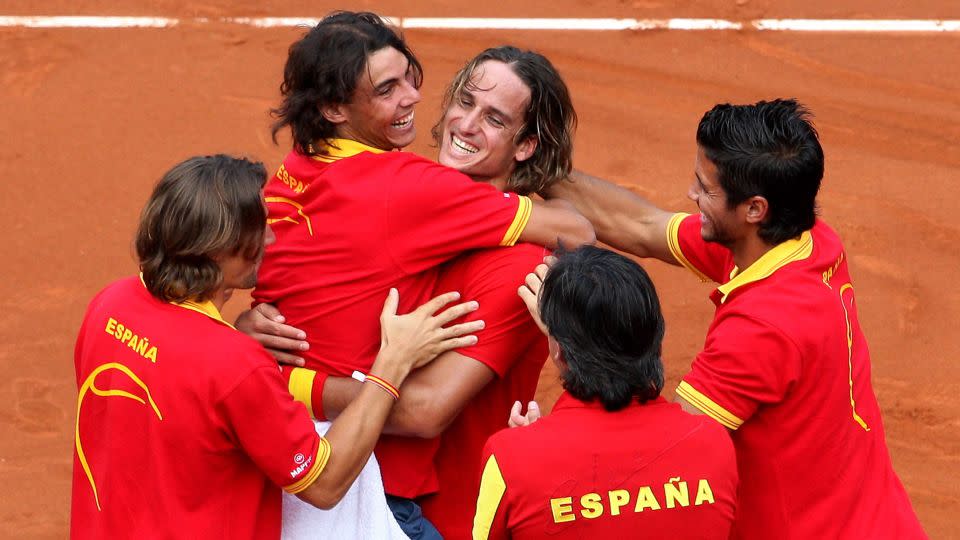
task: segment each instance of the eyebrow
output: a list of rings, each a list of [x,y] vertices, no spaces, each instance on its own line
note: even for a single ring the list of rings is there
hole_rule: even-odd
[[[392,85],[397,83],[400,79],[400,77],[393,77],[391,78],[374,85],[371,77],[371,83],[373,87],[374,91],[378,92]],[[408,58],[406,67],[403,73],[404,78],[410,70],[410,62]]]
[[[698,172],[695,171],[694,173],[697,181],[700,187],[703,191],[708,192],[707,188],[705,184],[700,176]]]
[[[501,118],[506,121],[512,122],[514,119],[512,116],[497,108],[492,106],[487,108],[492,114]],[[465,84],[459,93],[464,94],[471,98],[475,98],[473,91],[469,90]]]

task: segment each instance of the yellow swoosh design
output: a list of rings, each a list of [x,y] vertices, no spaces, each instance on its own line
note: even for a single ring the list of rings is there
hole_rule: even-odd
[[[142,398],[122,390],[102,390],[96,387],[95,379],[100,373],[112,369],[118,370],[126,375],[135,383],[144,390],[151,406],[158,418],[162,421],[163,417],[146,384],[126,366],[118,363],[106,363],[95,368],[88,376],[79,389],[78,396],[77,414],[75,428],[75,441],[78,457],[93,491],[98,510],[102,511],[99,499],[97,487],[82,447],[79,427],[81,407],[86,394],[89,390],[95,395],[103,397],[125,397],[146,405],[146,401]]]

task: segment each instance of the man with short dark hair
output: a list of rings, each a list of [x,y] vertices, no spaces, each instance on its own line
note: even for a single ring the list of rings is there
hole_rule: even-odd
[[[392,289],[381,313],[381,348],[369,372],[369,382],[323,437],[318,436],[303,407],[290,398],[273,359],[256,343],[223,321],[219,313],[234,289],[252,287],[265,247],[273,241],[261,192],[267,174],[261,164],[222,155],[191,158],[168,171],[155,188],[141,216],[135,244],[142,274],[115,282],[99,293],[89,305],[76,345],[75,362],[78,390],[71,524],[73,538],[153,537],[174,530],[177,536],[196,538],[278,538],[280,534],[280,488],[318,507],[330,508],[338,502],[368,459],[407,373],[440,353],[476,341],[474,336],[457,337],[482,325],[466,324],[446,329],[442,326],[476,307],[463,303],[435,317],[431,314],[459,296],[454,293],[439,297],[408,315],[397,316],[398,293]]]
[[[541,285],[536,274],[530,278],[528,296],[538,292],[537,309],[549,339],[550,357],[557,365],[564,390],[551,414],[531,425],[502,431],[491,437],[484,450],[484,467],[473,531],[473,539],[594,538],[690,538],[727,540],[734,518],[737,483],[736,459],[730,439],[722,428],[705,417],[691,415],[659,396],[664,382],[660,354],[665,327],[656,291],[648,275],[639,265],[621,255],[597,247],[587,246],[560,256]]]
[[[777,100],[749,105],[718,105],[705,114],[698,125],[695,179],[687,194],[700,210],[698,216],[665,212],[627,190],[581,173],[548,189],[548,196],[568,199],[595,224],[600,241],[640,257],[652,257],[688,268],[702,280],[721,284],[710,296],[717,308],[703,347],[677,389],[677,399],[688,411],[707,415],[732,431],[742,479],[734,534],[736,538],[924,538],[924,534],[889,458],[879,406],[871,386],[869,351],[858,321],[846,252],[836,233],[816,215],[816,197],[824,171],[824,155],[808,110],[794,100]]]

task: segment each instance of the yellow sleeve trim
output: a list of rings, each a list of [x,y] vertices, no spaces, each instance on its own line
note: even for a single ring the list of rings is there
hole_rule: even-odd
[[[288,384],[288,390],[295,400],[304,404],[312,418],[313,414],[312,393],[314,380],[316,375],[315,371],[303,368],[293,368],[291,372]]]
[[[494,519],[506,489],[506,485],[501,473],[495,456],[491,455],[484,468],[482,476],[472,534],[474,540],[486,540],[489,536]]]
[[[693,273],[703,282],[711,282],[712,280],[690,263],[684,255],[680,247],[679,238],[679,229],[683,220],[691,214],[684,213],[676,213],[670,218],[667,228],[667,241],[670,252],[679,263]]]
[[[705,414],[731,430],[736,430],[743,424],[743,420],[728,411],[684,381],[681,381],[676,390],[677,394]]]
[[[521,234],[525,228],[529,220],[532,210],[532,202],[530,198],[525,196],[517,196],[519,200],[517,212],[514,219],[500,243],[501,246],[512,246],[518,241]]]
[[[304,490],[308,487],[317,479],[324,469],[329,459],[332,449],[327,439],[321,437],[318,446],[317,454],[315,457],[315,463],[306,476],[295,483],[283,488],[287,493],[296,494]]]

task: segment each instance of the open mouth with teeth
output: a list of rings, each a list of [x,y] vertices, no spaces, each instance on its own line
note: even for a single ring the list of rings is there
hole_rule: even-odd
[[[452,146],[461,153],[474,154],[478,152],[479,148],[465,141],[454,135],[451,135]]]
[[[391,127],[403,129],[407,127],[413,123],[414,116],[414,112],[412,110],[410,113],[403,117],[391,123]]]

